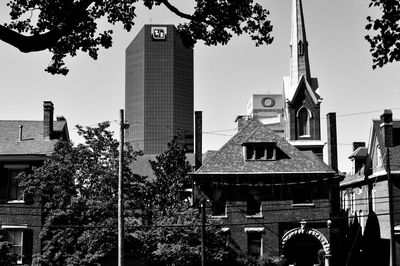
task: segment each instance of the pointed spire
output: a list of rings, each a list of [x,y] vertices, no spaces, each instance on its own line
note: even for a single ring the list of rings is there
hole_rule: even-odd
[[[291,37],[291,62],[290,77],[292,86],[296,86],[303,75],[310,85],[311,83],[311,76],[309,63],[308,52],[308,45],[305,28],[302,4],[302,0],[292,0],[292,14]]]

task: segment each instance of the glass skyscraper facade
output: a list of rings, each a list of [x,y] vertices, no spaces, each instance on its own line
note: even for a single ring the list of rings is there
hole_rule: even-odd
[[[158,154],[165,151],[168,143],[176,136],[186,143],[187,152],[193,152],[193,123],[194,107],[193,92],[193,49],[185,47],[174,25],[145,25],[126,49],[125,98],[125,104],[126,120],[130,125],[126,139],[136,150],[141,150],[146,154]]]

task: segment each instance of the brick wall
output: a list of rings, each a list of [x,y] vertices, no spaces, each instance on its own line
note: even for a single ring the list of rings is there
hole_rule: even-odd
[[[229,225],[230,229],[230,236],[243,254],[247,254],[247,235],[245,232],[245,228],[257,227],[264,228],[263,239],[263,257],[278,256],[281,254],[281,239],[286,232],[291,229],[300,227],[300,221],[303,219],[308,221],[308,226],[319,231],[329,240],[329,236],[326,222],[330,217],[328,205],[328,198],[314,201],[315,206],[309,207],[292,207],[293,200],[265,201],[262,202],[262,218],[254,218],[246,217],[246,201],[232,201],[227,203],[227,218],[221,218],[223,224]]]

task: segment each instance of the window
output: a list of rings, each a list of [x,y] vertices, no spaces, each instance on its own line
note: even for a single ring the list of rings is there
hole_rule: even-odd
[[[371,192],[371,196],[372,210],[374,212],[376,212],[376,190],[374,187]]]
[[[293,195],[293,203],[296,204],[311,204],[313,203],[312,198],[312,189],[309,187],[296,187],[298,188],[294,188]]]
[[[365,227],[365,218],[363,214],[363,212],[361,209],[358,214],[359,219],[361,228],[362,229],[361,233],[364,233]]]
[[[226,202],[227,201],[219,199],[221,200],[213,201],[212,204],[212,215],[215,216],[226,216]]]
[[[6,241],[10,243],[11,245],[10,249],[9,247],[9,252],[12,253],[16,254],[18,256],[17,263],[22,263],[22,241],[23,231],[20,229],[10,229],[6,231]]]
[[[381,167],[383,164],[383,160],[381,150],[379,144],[376,149],[377,153],[377,167]]]
[[[347,193],[343,193],[345,194],[342,194],[342,200],[343,208],[346,212],[349,207],[349,203],[348,200]]]
[[[226,200],[223,194],[223,186],[218,184],[213,187],[213,191],[212,210],[212,215],[215,216],[226,216]]]
[[[0,181],[0,199],[3,201],[15,202],[16,201],[20,202],[23,201],[22,194],[22,189],[24,188],[19,187],[20,180],[17,178],[20,173],[29,169],[29,165],[21,164],[5,164],[1,170]]]
[[[244,151],[246,161],[247,160],[276,160],[277,156],[276,155],[277,151],[275,143],[246,143],[244,146],[245,153]]]
[[[14,226],[2,225],[0,232],[0,241],[4,241],[9,242],[10,246],[8,250],[9,253],[13,253],[17,255],[17,264],[30,264],[32,256],[32,242],[33,238],[31,229],[27,229],[26,225],[17,226],[19,225]]]
[[[258,257],[262,256],[262,233],[260,232],[249,232],[247,233],[248,243],[248,255],[251,256]]]
[[[246,215],[249,216],[260,216],[262,214],[261,209],[261,203],[260,201],[253,198],[247,200],[247,210]]]
[[[355,213],[356,206],[355,205],[355,194],[356,193],[352,192],[350,194],[350,212],[351,214]]]
[[[305,107],[304,106],[300,108],[297,114],[298,130],[298,135],[301,136],[310,136],[310,118],[311,116],[309,110]]]

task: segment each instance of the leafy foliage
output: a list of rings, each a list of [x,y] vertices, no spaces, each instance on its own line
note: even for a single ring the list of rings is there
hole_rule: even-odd
[[[3,241],[0,241],[0,265],[5,266],[11,266],[17,263],[17,254],[11,253],[9,251],[10,246],[11,248],[11,244],[7,242]]]
[[[98,23],[100,19],[105,19],[111,24],[121,23],[127,32],[134,26],[135,12],[136,6],[142,4],[151,10],[155,6],[163,5],[176,15],[188,21],[179,25],[178,29],[187,45],[192,46],[200,39],[207,45],[226,44],[234,34],[239,35],[247,32],[257,45],[272,43],[272,38],[270,34],[272,27],[268,18],[269,12],[251,0],[193,0],[196,5],[192,14],[185,14],[167,0],[111,0],[107,1],[99,0],[9,0],[8,5],[11,10],[10,14],[11,22],[0,27],[0,39],[18,48],[23,52],[29,52],[49,49],[53,55],[51,64],[46,69],[49,73],[66,75],[68,70],[64,62],[65,55],[75,56],[79,50],[86,53],[95,60],[98,56],[99,47],[109,48],[112,44],[112,30],[108,29],[101,32],[98,31]]]
[[[382,67],[389,62],[400,61],[400,1],[375,0],[371,0],[369,6],[377,8],[382,12],[382,16],[378,18],[367,17],[368,24],[366,25],[366,29],[372,32],[370,35],[365,36],[365,38],[370,44],[370,49],[373,59],[373,68]]]
[[[186,195],[183,192],[185,188],[191,187],[191,181],[186,174],[192,169],[186,160],[184,147],[176,138],[168,145],[168,149],[164,153],[157,156],[155,161],[150,162],[156,177],[150,184],[150,192],[153,200],[150,208],[154,211],[149,227],[141,232],[141,238],[146,247],[146,260],[151,266],[172,265],[179,266],[200,265],[201,251],[200,225],[201,225],[200,213],[198,209],[191,206],[189,201],[185,199]],[[207,265],[235,265],[236,256],[232,250],[226,246],[226,240],[227,236],[221,230],[218,221],[208,221],[206,229],[205,245],[206,249],[206,257]]]
[[[184,190],[191,187],[191,180],[187,173],[191,171],[191,167],[189,163],[186,159],[185,150],[182,144],[175,138],[172,142],[168,144],[168,148],[164,153],[157,155],[155,161],[149,161],[156,178],[150,185],[150,190],[152,194],[153,204],[162,214],[174,212],[178,207],[179,209],[188,207],[188,202],[183,200],[185,196],[184,194]]]
[[[58,141],[51,159],[46,161],[43,166],[35,169],[32,174],[25,175],[22,184],[25,197],[35,199],[43,205],[44,223],[40,236],[42,241],[42,254],[38,255],[35,260],[43,266],[50,265],[95,265],[101,259],[115,250],[117,241],[118,169],[118,141],[113,138],[112,132],[108,131],[109,123],[105,122],[93,128],[83,128],[78,126],[78,134],[84,137],[85,143],[74,146],[69,142]],[[142,179],[133,175],[127,166],[123,171],[126,202],[126,209],[136,209],[137,198],[141,196],[141,185]],[[128,147],[124,155],[125,165],[129,164],[137,155]],[[126,235],[127,241],[133,241],[132,236]],[[130,219],[129,222],[135,223],[136,219]]]
[[[113,138],[112,132],[108,131],[109,123],[105,122],[93,128],[83,128],[78,126],[78,133],[85,139],[85,143],[74,146],[69,142],[58,142],[51,159],[29,173],[23,174],[21,184],[24,188],[24,198],[43,206],[44,224],[40,235],[42,243],[42,253],[35,256],[34,262],[44,266],[57,265],[78,266],[94,266],[110,255],[114,255],[117,245],[117,209],[118,154],[118,141]],[[125,235],[125,251],[140,257],[151,265],[197,265],[200,261],[200,228],[199,211],[182,198],[182,189],[189,185],[190,181],[186,174],[191,168],[185,157],[183,146],[174,139],[166,152],[157,156],[155,161],[150,162],[157,177],[153,180],[133,174],[128,166],[139,154],[132,151],[130,147],[125,148],[124,161]],[[232,251],[226,247],[226,238],[216,222],[212,226],[207,227],[206,249],[209,265],[218,265],[224,262],[234,261],[235,257]]]

